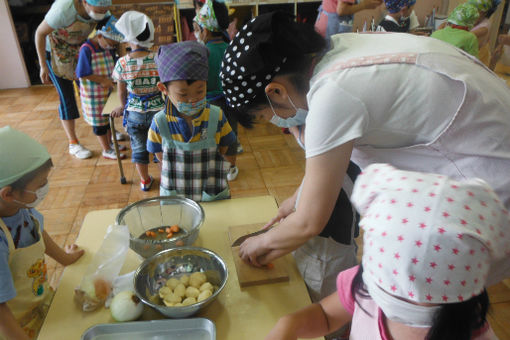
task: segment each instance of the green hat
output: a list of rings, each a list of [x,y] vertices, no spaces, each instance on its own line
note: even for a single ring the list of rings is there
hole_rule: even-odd
[[[479,11],[483,12],[487,12],[492,6],[492,0],[468,0],[467,3],[472,5],[476,7]]]
[[[13,183],[28,173],[37,169],[50,159],[50,155],[45,147],[29,136],[17,130],[13,129],[9,126],[0,128],[0,188],[4,187]]]
[[[478,9],[474,6],[467,3],[465,3],[458,6],[452,11],[448,17],[448,22],[460,26],[465,26],[469,28],[472,28],[478,19],[479,15]]]

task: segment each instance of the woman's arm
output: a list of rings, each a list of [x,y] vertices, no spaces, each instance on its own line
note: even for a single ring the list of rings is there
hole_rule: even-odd
[[[239,254],[244,261],[253,265],[258,266],[265,264],[294,250],[321,232],[329,219],[342,186],[344,176],[348,167],[353,146],[352,140],[323,154],[307,159],[302,192],[296,211],[287,216],[279,225],[264,234],[249,238],[241,244]]]
[[[337,292],[334,293],[323,299],[318,303],[312,304],[294,313],[285,316],[280,319],[265,339],[268,340],[282,340],[302,338],[308,338],[326,335],[338,329],[352,320],[352,316],[346,311],[339,299]]]
[[[9,308],[6,303],[0,303],[0,335],[5,338],[11,340],[11,339],[20,340],[29,340],[28,336],[23,330]]]
[[[44,19],[36,30],[35,37],[36,52],[37,52],[40,68],[40,77],[43,84],[51,84],[51,81],[49,77],[49,72],[48,68],[46,64],[46,36],[50,34],[54,29],[50,26],[48,24]]]
[[[364,0],[357,4],[353,4],[345,2],[341,1],[343,0],[338,0],[337,7],[336,12],[337,10],[337,14],[343,16],[348,15],[352,15],[362,10],[369,9],[373,9],[381,5],[382,1],[383,0]]]

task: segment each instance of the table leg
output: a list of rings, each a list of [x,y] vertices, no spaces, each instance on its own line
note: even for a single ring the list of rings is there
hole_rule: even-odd
[[[120,173],[120,180],[121,184],[125,184],[127,183],[126,179],[124,175],[122,162],[121,162],[119,149],[118,142],[116,136],[116,132],[114,123],[114,119],[115,118],[110,115],[109,116],[109,120],[112,136],[115,151],[118,165]]]

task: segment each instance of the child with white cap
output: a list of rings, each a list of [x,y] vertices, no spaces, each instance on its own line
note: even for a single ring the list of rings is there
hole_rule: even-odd
[[[486,315],[489,304],[485,283],[493,261],[510,255],[510,216],[492,189],[483,180],[454,181],[444,176],[398,170],[387,164],[374,164],[367,167],[357,180],[351,199],[363,217],[360,223],[365,232],[362,265],[341,272],[337,279],[337,292],[315,304],[281,318],[266,339],[292,339],[324,335],[352,321],[350,339],[428,339],[497,339],[486,320]]]
[[[45,147],[27,135],[7,126],[0,129],[0,158],[2,162],[0,166],[0,339],[31,339],[36,338],[54,294],[47,282],[45,254],[51,257],[63,265],[72,264],[82,256],[84,251],[73,244],[61,249],[43,229],[43,217],[35,208],[44,198],[48,192],[48,176],[53,163]]]
[[[145,14],[135,11],[127,11],[120,17],[115,26],[124,36],[124,41],[129,44],[131,51],[117,61],[113,74],[113,79],[117,81],[118,94],[121,105],[111,113],[114,118],[123,115],[127,131],[130,137],[132,153],[132,161],[135,165],[140,178],[140,187],[142,191],[149,191],[154,181],[148,172],[149,154],[146,149],[147,135],[153,116],[164,108],[164,101],[157,87],[159,80],[158,70],[154,59],[156,55],[149,49],[153,46],[154,34],[154,26],[152,20]]]
[[[107,116],[103,116],[102,112],[110,94],[114,84],[111,78],[115,62],[113,50],[124,37],[114,26],[117,21],[114,16],[110,16],[106,22],[99,23],[97,28],[96,35],[85,42],[80,49],[76,71],[76,75],[80,80],[80,96],[82,107],[82,111],[85,121],[92,126],[94,134],[96,135],[103,150],[102,153],[103,157],[109,159],[116,159],[117,157],[112,147],[110,127]],[[121,159],[125,158],[125,154],[120,154]]]

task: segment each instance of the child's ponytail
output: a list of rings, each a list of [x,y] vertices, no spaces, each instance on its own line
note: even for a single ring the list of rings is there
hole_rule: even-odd
[[[486,322],[486,316],[489,305],[489,299],[486,289],[481,294],[463,302],[442,305],[434,316],[433,324],[428,333],[426,339],[429,340],[470,340],[474,332],[483,328]]]

